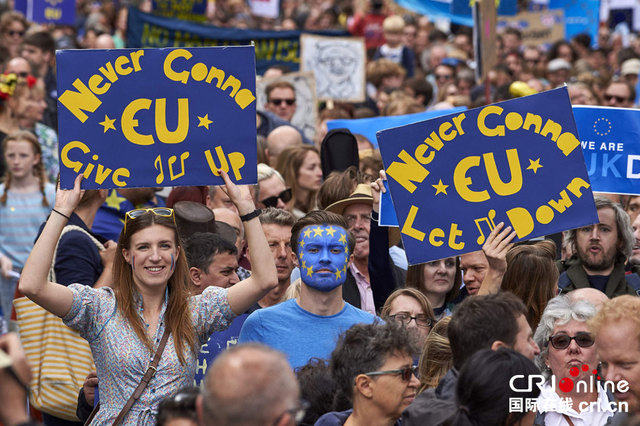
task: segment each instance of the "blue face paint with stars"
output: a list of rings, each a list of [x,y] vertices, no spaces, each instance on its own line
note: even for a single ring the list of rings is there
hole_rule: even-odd
[[[302,282],[310,287],[323,292],[328,292],[343,284],[346,278],[349,255],[347,231],[339,226],[310,225],[303,228],[300,232],[298,239],[298,257]]]

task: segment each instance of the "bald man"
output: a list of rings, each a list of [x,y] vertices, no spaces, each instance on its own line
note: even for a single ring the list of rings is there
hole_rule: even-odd
[[[8,73],[14,73],[20,76],[24,77],[32,73],[31,65],[29,63],[25,58],[21,57],[15,57],[7,63],[5,71]]]
[[[221,354],[209,368],[205,381],[202,394],[196,401],[198,415],[201,426],[256,426],[271,425],[282,426],[295,424],[296,413],[300,411],[300,392],[298,383],[291,367],[282,353],[260,344],[250,343],[232,347]]]
[[[267,146],[265,153],[269,161],[269,165],[275,169],[277,161],[279,154],[287,148],[302,145],[302,138],[300,132],[292,126],[280,126],[273,130],[267,137]]]
[[[603,304],[610,299],[604,293],[599,290],[592,288],[580,288],[568,293],[568,294],[571,301],[574,302],[582,300],[589,302],[595,306],[598,311]]]
[[[107,34],[102,34],[96,38],[95,44],[95,48],[98,49],[113,49],[115,48],[115,44],[111,35]]]

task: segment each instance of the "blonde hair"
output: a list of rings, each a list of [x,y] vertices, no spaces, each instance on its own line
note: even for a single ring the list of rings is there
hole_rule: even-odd
[[[587,322],[588,326],[591,330],[597,340],[598,335],[603,327],[607,324],[626,320],[630,321],[634,324],[636,332],[636,336],[626,336],[629,338],[635,338],[640,349],[640,315],[637,314],[640,312],[640,297],[629,295],[622,295],[614,298],[603,303],[595,316]]]
[[[32,171],[33,175],[37,177],[39,182],[39,188],[42,195],[42,205],[48,207],[49,203],[46,197],[45,190],[46,175],[42,161],[42,149],[36,137],[31,132],[23,130],[20,130],[12,133],[5,137],[2,143],[3,154],[6,153],[7,147],[9,142],[27,142],[31,145],[34,154],[40,158],[40,161],[33,167]],[[8,166],[5,171],[4,180],[5,185],[3,194],[0,197],[0,202],[2,205],[6,205],[7,199],[7,191],[10,189],[12,181],[12,175]]]
[[[436,323],[427,337],[424,345],[422,354],[419,361],[419,374],[421,385],[419,393],[427,389],[437,387],[440,381],[444,376],[453,366],[453,359],[449,340],[447,336],[447,331],[451,316],[447,316]]]
[[[384,19],[383,24],[383,32],[393,32],[395,33],[403,31],[404,27],[405,27],[405,23],[403,18],[397,15],[393,15]]]

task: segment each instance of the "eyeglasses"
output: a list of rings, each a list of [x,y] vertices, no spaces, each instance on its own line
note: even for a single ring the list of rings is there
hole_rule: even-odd
[[[615,95],[605,94],[604,95],[605,101],[609,102],[613,99],[616,99],[614,100],[618,103],[628,102],[628,98],[623,97]]]
[[[144,208],[136,209],[126,212],[125,216],[125,220],[123,233],[126,233],[126,227],[129,220],[134,220],[142,216],[148,212],[150,212],[157,216],[168,217],[174,217],[174,210],[170,208],[158,207],[154,208]]]
[[[452,78],[453,76],[454,75],[444,74],[435,74],[435,78],[439,80],[448,80]]]
[[[295,424],[300,424],[304,418],[306,413],[310,406],[309,402],[305,400],[300,400],[300,404],[298,407],[287,410],[277,417],[275,421],[271,424],[278,425],[282,419],[287,413],[291,415],[294,420]]]
[[[580,332],[572,337],[563,333],[554,335],[549,338],[549,341],[554,348],[560,350],[568,348],[570,345],[572,340],[575,340],[577,345],[583,348],[590,347],[594,344],[595,340],[592,334],[587,332]]]
[[[433,319],[429,318],[424,315],[417,315],[415,318],[408,313],[404,312],[401,312],[396,314],[388,316],[393,320],[398,322],[405,326],[407,326],[413,319],[417,326],[424,328],[431,327],[433,323]]]
[[[283,102],[287,104],[289,106],[293,105],[296,101],[296,99],[295,98],[291,99],[282,99],[274,98],[270,100],[269,101],[269,102],[277,106],[280,106]]]
[[[7,71],[4,73],[9,74],[15,74],[20,77],[25,79],[30,76],[29,72],[25,71],[19,72],[11,71]]]
[[[8,30],[7,33],[8,35],[14,37],[12,36],[19,35],[20,37],[24,36],[25,32],[23,31]]]
[[[285,203],[289,202],[292,197],[292,189],[288,188],[283,191],[276,196],[272,196],[259,201],[267,207],[277,207],[278,200],[282,200]]]
[[[345,215],[344,217],[347,222],[349,228],[353,227],[357,222],[359,217],[362,222],[367,222],[367,223],[371,221],[371,215],[369,212],[369,214],[351,215]]]
[[[418,366],[408,366],[401,369],[378,371],[363,373],[365,375],[369,376],[392,375],[401,375],[402,380],[407,382],[411,380],[412,376],[416,375],[418,370]]]

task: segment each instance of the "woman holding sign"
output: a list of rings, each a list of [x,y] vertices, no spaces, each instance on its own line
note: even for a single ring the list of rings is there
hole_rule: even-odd
[[[70,215],[79,202],[83,192],[80,188],[82,175],[77,176],[73,190],[58,190],[54,208],[24,267],[20,290],[29,298],[62,319],[70,327],[77,330],[90,343],[98,375],[101,406],[91,425],[119,424],[155,425],[156,408],[160,401],[193,382],[199,348],[205,343],[212,332],[226,329],[236,315],[241,314],[277,284],[277,273],[263,232],[248,188],[234,185],[226,173],[219,171],[225,182],[225,190],[238,209],[244,224],[249,247],[256,257],[252,276],[228,289],[208,287],[201,295],[190,297],[188,269],[184,253],[180,245],[172,210],[167,208],[139,209],[127,212],[114,261],[113,286],[96,289],[76,284],[65,287],[47,280],[47,275],[58,238]],[[135,389],[138,399],[132,399]]]

